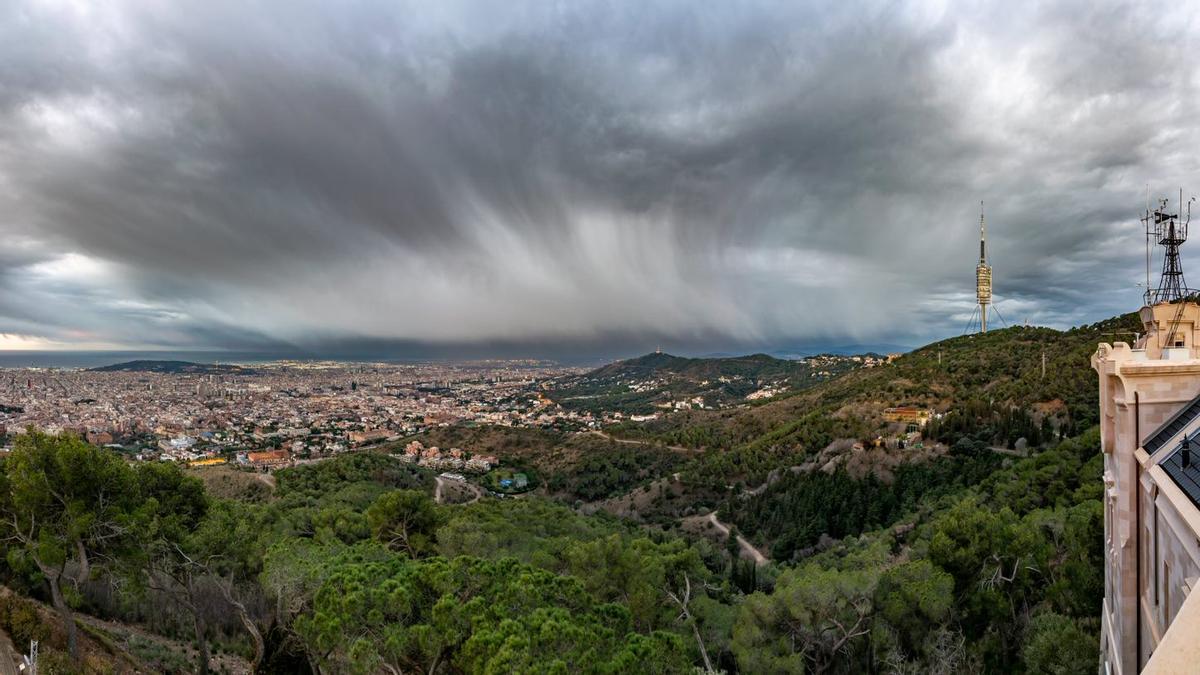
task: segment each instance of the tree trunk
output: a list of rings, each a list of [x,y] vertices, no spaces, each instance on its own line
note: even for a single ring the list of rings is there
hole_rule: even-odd
[[[198,658],[197,671],[199,675],[208,675],[210,664],[209,644],[207,640],[207,624],[202,614],[203,609],[199,603],[195,577],[192,568],[185,568],[182,584],[185,595],[181,603],[191,614],[193,618],[193,627],[199,653]]]
[[[237,599],[234,594],[234,583],[231,577],[218,582],[218,587],[226,600],[237,612],[240,621],[254,643],[254,658],[251,671],[257,672],[265,657],[265,643],[262,635],[249,613],[244,603]]]
[[[254,656],[252,666],[252,672],[257,672],[265,657],[265,644],[263,636],[248,613],[243,603],[235,601],[234,605],[238,613],[241,622],[254,643]]]
[[[45,574],[51,590],[52,603],[59,614],[67,634],[68,651],[72,659],[78,662],[79,658],[76,627],[71,610],[65,601],[60,588],[60,574]]]
[[[690,578],[684,574],[685,586],[682,596],[677,595],[668,589],[667,594],[681,609],[681,618],[691,626],[705,665],[704,673],[709,674],[715,673],[695,618],[690,612],[689,606],[691,593]],[[733,565],[737,564],[736,557]]]
[[[194,629],[195,637],[197,642],[199,651],[197,669],[198,675],[208,675],[210,658],[208,642],[207,641],[207,626],[200,614],[199,608],[193,609]]]
[[[705,672],[710,674],[716,672],[713,668],[711,661],[694,617],[691,617],[689,612],[689,620],[694,633],[695,639],[699,647],[705,666]]]
[[[78,584],[82,584],[90,578],[90,564],[86,549],[81,539],[77,540],[76,545],[77,555],[79,567],[76,578]]]

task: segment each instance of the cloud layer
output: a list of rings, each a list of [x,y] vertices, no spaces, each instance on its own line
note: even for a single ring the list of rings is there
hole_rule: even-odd
[[[877,4],[836,9],[778,2],[401,3],[397,2],[205,2],[17,2],[0,6],[0,333],[28,344],[251,349],[291,345],[317,350],[364,345],[448,344],[678,346],[701,350],[837,341],[913,342],[960,332],[971,310],[978,201],[987,200],[991,257],[1005,319],[1067,326],[1135,309],[1145,265],[1137,220],[1149,184],[1156,195],[1197,186],[1197,73],[1169,55],[1196,42],[1196,12],[1176,4],[1059,3],[1042,9],[1009,3]]]

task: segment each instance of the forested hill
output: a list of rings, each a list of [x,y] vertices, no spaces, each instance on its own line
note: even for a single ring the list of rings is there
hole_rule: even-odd
[[[752,395],[765,398],[806,388],[869,363],[883,361],[879,355],[844,356],[836,355],[820,355],[798,360],[779,359],[765,354],[715,358],[686,358],[663,353],[653,353],[615,362],[579,376],[562,378],[550,393],[555,401],[568,408],[631,413],[645,413],[671,406],[672,402],[699,398],[705,407],[721,407],[743,402]]]
[[[230,364],[203,364],[185,361],[165,360],[135,360],[88,369],[93,372],[142,372],[172,374],[247,374],[254,372],[250,369]]]
[[[829,403],[874,400],[894,405],[905,404],[944,408],[975,399],[1025,406],[1062,403],[1064,411],[1081,427],[1090,426],[1096,419],[1098,389],[1095,374],[1090,368],[1090,358],[1100,342],[1133,341],[1134,333],[1142,329],[1136,312],[1064,331],[1041,327],[1015,327],[943,340],[910,352],[885,367],[851,373],[806,393],[806,398],[818,398]]]
[[[1016,407],[1050,417],[1075,429],[1085,429],[1097,421],[1097,380],[1088,363],[1099,342],[1130,341],[1141,325],[1135,312],[1069,330],[1032,327],[1014,327],[934,342],[876,368],[853,369],[840,376],[754,407],[728,411],[694,411],[644,426],[648,435],[665,435],[664,440],[696,446],[735,446],[772,433],[781,442],[785,427],[815,413],[871,422],[887,407],[906,405],[930,407],[945,413],[973,403],[1005,408]]]
[[[592,378],[640,378],[660,376],[668,373],[696,378],[715,378],[723,376],[766,378],[777,376],[790,376],[801,367],[802,362],[774,358],[766,354],[756,354],[745,356],[710,358],[686,358],[663,353],[653,353],[608,364],[589,373]]]
[[[1100,342],[1131,341],[1140,324],[1135,313],[1063,331],[1040,327],[1015,327],[939,341],[910,352],[885,365],[854,369],[834,378],[754,406],[723,410],[694,410],[678,412],[656,421],[613,429],[614,434],[709,450],[709,456],[695,471],[710,482],[760,481],[768,470],[797,463],[838,439],[867,439],[888,431],[883,412],[886,407],[908,405],[931,408],[944,416],[926,434],[949,445],[961,440],[982,446],[1009,445],[1022,438],[1035,445],[1080,432],[1096,423],[1098,387],[1088,361]]]

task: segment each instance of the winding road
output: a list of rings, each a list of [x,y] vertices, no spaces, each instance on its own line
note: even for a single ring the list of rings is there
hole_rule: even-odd
[[[753,559],[758,566],[766,564],[770,559],[739,534],[737,540],[740,546],[744,556]],[[713,511],[706,518],[720,531],[727,537],[730,532],[729,527],[722,523],[717,518],[717,512]]]
[[[648,446],[669,449],[677,452],[692,453],[703,452],[699,450],[678,445],[662,445],[654,442],[629,439],[616,438],[600,430],[591,430],[586,432],[616,443]]]

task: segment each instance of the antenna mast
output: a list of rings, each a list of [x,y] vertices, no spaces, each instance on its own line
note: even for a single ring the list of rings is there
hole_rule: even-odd
[[[1151,287],[1151,243],[1150,230],[1147,224],[1146,229],[1145,245],[1146,253],[1146,281],[1145,285],[1146,293],[1146,304],[1149,304],[1149,294]],[[1150,191],[1149,184],[1146,185],[1146,208],[1145,212],[1146,216],[1142,219],[1145,224],[1150,213]]]
[[[1144,298],[1147,305],[1177,302],[1196,293],[1186,286],[1180,259],[1180,247],[1186,241],[1190,219],[1190,205],[1194,198],[1187,203],[1185,216],[1181,219],[1179,213],[1168,213],[1168,199],[1160,199],[1158,207],[1151,211],[1147,211],[1141,220],[1145,226],[1147,238],[1152,238],[1164,248],[1163,266],[1158,287],[1152,290],[1148,285]],[[1180,207],[1183,208],[1182,191],[1180,191]]]
[[[1172,214],[1167,211],[1168,199],[1160,199],[1158,207],[1153,211],[1148,210],[1142,218],[1148,237],[1152,236],[1164,249],[1163,267],[1158,287],[1152,290],[1148,287],[1145,296],[1146,306],[1173,303],[1179,305],[1174,316],[1166,328],[1165,340],[1160,338],[1160,346],[1174,346],[1176,333],[1185,308],[1185,301],[1196,296],[1198,291],[1188,288],[1184,279],[1180,258],[1179,248],[1186,241],[1190,219],[1190,206],[1194,197],[1187,202],[1185,215],[1181,188],[1179,194],[1179,212]]]
[[[981,332],[986,334],[988,309],[992,299],[992,286],[991,267],[987,264],[986,255],[986,239],[983,203],[981,199],[980,228],[980,258],[976,269],[977,287],[977,299]]]

